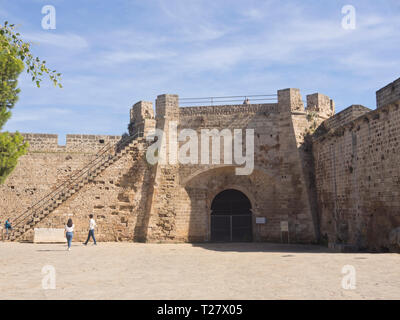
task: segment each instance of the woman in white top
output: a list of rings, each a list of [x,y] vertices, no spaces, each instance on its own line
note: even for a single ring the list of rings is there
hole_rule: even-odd
[[[66,250],[70,251],[72,239],[73,237],[74,225],[72,221],[72,219],[69,219],[66,226],[65,226],[67,242],[68,242],[68,249]]]

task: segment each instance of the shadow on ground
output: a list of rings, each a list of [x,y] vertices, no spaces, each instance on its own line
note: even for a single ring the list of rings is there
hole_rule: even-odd
[[[193,247],[201,248],[206,250],[224,252],[245,252],[249,253],[264,252],[289,253],[325,253],[332,254],[336,253],[347,254],[363,254],[367,253],[374,254],[385,254],[380,252],[370,252],[366,251],[354,252],[340,252],[321,245],[303,244],[290,244],[274,243],[252,242],[247,242],[215,243],[209,242],[207,243],[168,243],[169,246],[173,245],[179,250],[179,245],[190,245]],[[36,248],[35,252],[59,252],[66,251],[67,247],[66,244],[33,244]],[[73,242],[72,246],[72,250],[78,247],[85,247],[81,243]],[[121,243],[126,243],[139,244],[145,246],[151,243],[135,242],[118,242]],[[116,242],[99,242],[97,248],[98,246],[100,251],[102,244],[113,244]],[[163,244],[159,243],[160,248],[165,245]],[[41,249],[40,246],[44,246]]]
[[[256,243],[192,243],[192,246],[202,248],[208,250],[220,251],[225,252],[270,252],[293,253],[341,253],[323,246],[317,245],[288,244],[272,243]],[[359,253],[365,253],[364,251]]]

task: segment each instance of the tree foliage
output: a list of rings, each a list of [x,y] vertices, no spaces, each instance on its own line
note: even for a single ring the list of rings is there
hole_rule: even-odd
[[[23,65],[22,61],[16,58],[14,50],[9,53],[5,54],[4,52],[0,54],[0,75],[1,79],[0,86],[0,131],[11,116],[11,110],[17,101],[18,99],[18,95],[20,91],[17,87],[18,84],[17,79],[19,75],[23,70]]]
[[[62,87],[60,80],[61,74],[54,70],[52,71],[46,67],[46,61],[42,61],[38,58],[33,56],[30,49],[31,44],[22,40],[20,34],[15,31],[15,26],[5,22],[4,25],[0,25],[0,131],[1,131],[5,124],[11,117],[11,110],[15,105],[18,99],[18,95],[20,92],[17,79],[21,72],[26,68],[27,73],[32,76],[32,81],[39,87],[44,75],[47,74],[50,80],[55,86]],[[23,136],[19,133],[0,132],[0,183],[2,184],[15,167],[19,157],[27,152],[28,147],[28,143],[24,141]]]
[[[26,153],[28,148],[28,144],[24,140],[22,135],[18,133],[11,134],[7,132],[2,132],[4,133],[0,133],[0,184],[4,183],[4,182],[7,177],[13,170],[17,164],[18,158]]]
[[[32,76],[32,81],[36,83],[37,87],[40,87],[40,83],[43,79],[43,75],[47,74],[50,80],[56,86],[62,87],[60,80],[61,74],[54,70],[50,70],[46,65],[46,61],[42,61],[31,53],[31,44],[21,39],[21,34],[15,31],[15,25],[11,24],[11,25],[6,21],[3,26],[0,24],[0,49],[2,54],[12,56],[22,61],[26,67],[26,72]]]

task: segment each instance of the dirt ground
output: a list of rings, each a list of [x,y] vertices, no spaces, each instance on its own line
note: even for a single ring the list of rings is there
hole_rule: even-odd
[[[86,247],[79,243],[74,243],[71,252],[66,251],[66,246],[61,244],[30,244],[0,242],[0,299],[400,299],[400,254],[334,253],[322,247],[257,243],[203,244],[150,244],[128,243],[100,243],[96,246],[90,244]],[[347,276],[353,267],[355,271],[355,289],[343,289],[342,284],[343,278]],[[353,266],[345,268],[346,273],[341,273],[345,265]]]

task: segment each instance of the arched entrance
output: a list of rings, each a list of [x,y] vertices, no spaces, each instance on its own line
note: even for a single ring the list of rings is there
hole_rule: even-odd
[[[223,191],[216,195],[211,204],[211,241],[226,242],[239,242],[252,241],[252,220],[251,203],[245,194],[235,189],[229,189]]]

